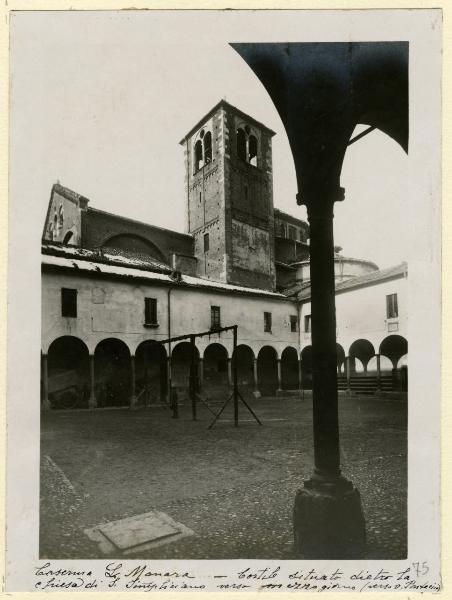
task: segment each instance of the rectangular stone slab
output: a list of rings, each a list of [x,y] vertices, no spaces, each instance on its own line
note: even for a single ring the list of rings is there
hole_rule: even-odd
[[[133,547],[179,534],[180,529],[161,518],[160,514],[146,513],[146,514],[111,522],[98,527],[101,533],[118,548],[121,550],[126,550]]]

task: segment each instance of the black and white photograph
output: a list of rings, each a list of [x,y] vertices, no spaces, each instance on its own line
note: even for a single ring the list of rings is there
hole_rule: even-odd
[[[439,591],[439,467],[441,243],[441,10],[432,10],[326,11],[107,10],[12,11],[10,17],[9,390],[8,394],[7,557],[17,565],[6,574],[11,591],[253,591]]]

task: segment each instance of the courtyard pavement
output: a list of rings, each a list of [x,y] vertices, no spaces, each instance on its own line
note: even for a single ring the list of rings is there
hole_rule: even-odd
[[[193,530],[196,535],[129,557],[156,559],[293,559],[292,509],[296,491],[311,474],[313,464],[312,435],[312,403],[310,399],[266,398],[250,402],[263,423],[260,427],[244,407],[240,405],[240,427],[233,428],[232,403],[212,430],[206,429],[213,417],[204,406],[198,406],[198,421],[192,422],[189,404],[180,407],[180,419],[172,419],[168,408],[155,407],[144,410],[51,411],[41,414],[41,481],[40,554],[41,558],[102,558],[97,546],[86,537],[83,530],[105,522],[158,510]],[[407,405],[403,402],[374,397],[340,397],[341,450],[344,475],[352,480],[361,492],[367,527],[368,559],[401,559],[406,557],[407,541]]]

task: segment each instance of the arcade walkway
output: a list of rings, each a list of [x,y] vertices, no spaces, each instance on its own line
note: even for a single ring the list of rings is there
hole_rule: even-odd
[[[108,521],[156,510],[162,511],[191,529],[198,535],[155,549],[135,558],[185,558],[202,559],[247,558],[292,559],[292,507],[296,489],[312,472],[312,406],[309,400],[270,398],[252,401],[252,406],[264,423],[263,427],[258,426],[244,408],[240,407],[240,428],[232,426],[232,403],[214,429],[206,430],[212,416],[200,405],[198,422],[192,422],[188,404],[182,406],[179,420],[171,419],[168,409],[154,408],[146,410],[49,411],[42,414],[41,473],[41,558],[102,558],[96,546],[84,536],[83,529]],[[351,478],[361,491],[368,532],[368,559],[401,559],[406,553],[406,494],[407,476],[406,453],[406,403],[378,398],[355,397],[347,399],[340,397],[341,442],[346,476]]]

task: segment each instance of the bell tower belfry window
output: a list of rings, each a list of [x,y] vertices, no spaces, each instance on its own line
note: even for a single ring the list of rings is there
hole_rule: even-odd
[[[203,127],[198,133],[195,139],[193,151],[194,163],[193,173],[196,173],[206,165],[212,162],[212,132]]]
[[[249,125],[241,125],[237,128],[236,137],[236,149],[238,157],[253,166],[258,166],[258,138],[256,134]]]

